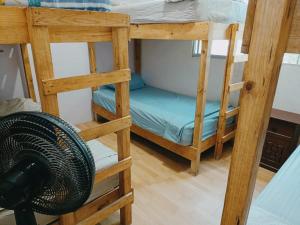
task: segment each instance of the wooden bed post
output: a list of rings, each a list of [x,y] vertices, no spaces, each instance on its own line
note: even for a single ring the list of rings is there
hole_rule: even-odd
[[[253,192],[264,140],[277,84],[283,56],[286,49],[288,37],[296,1],[294,0],[257,0],[253,28],[249,50],[249,59],[244,71],[245,86],[242,92],[239,120],[233,152],[222,218],[221,225],[245,225],[246,223]]]
[[[43,80],[51,79],[54,78],[54,74],[52,60],[50,45],[49,34],[48,28],[45,26],[34,26],[30,23],[32,23],[32,17],[31,8],[27,8],[27,13],[28,29],[30,37],[30,42],[32,46],[32,52],[33,54],[36,73],[37,80],[39,88],[39,93],[43,112],[47,112],[52,114],[56,116],[59,116],[58,102],[57,98],[57,94],[47,95],[43,92]]]
[[[128,34],[128,28],[113,28],[112,33],[112,40],[114,59],[114,63],[115,69],[129,69],[128,54],[128,43],[129,39]],[[116,84],[116,114],[117,118],[125,117],[130,115],[129,100],[129,81]],[[119,161],[125,159],[130,156],[130,127],[117,132],[118,152],[118,157]],[[120,191],[122,195],[126,195],[127,193],[131,192],[131,172],[130,168],[129,168],[120,173],[119,183],[120,181]],[[132,207],[130,204],[120,209],[121,225],[128,225],[132,223]]]
[[[91,42],[88,42],[89,61],[90,66],[90,70],[91,74],[95,74],[97,71],[96,58],[95,43]],[[97,115],[92,109],[93,119],[95,121],[97,121]],[[96,90],[97,90],[98,87],[92,87],[92,92]],[[93,104],[93,100],[91,103]]]
[[[193,140],[193,146],[196,150],[193,150],[195,155],[195,159],[191,160],[191,172],[195,175],[197,175],[199,171],[200,159],[200,155],[202,150],[201,146],[202,142],[203,120],[205,111],[206,99],[206,94],[208,78],[210,63],[210,57],[212,41],[212,35],[211,35],[213,28],[213,24],[209,24],[209,30],[207,40],[202,40],[202,43],[200,61],[197,88],[196,106],[195,113],[194,127]]]
[[[142,52],[141,45],[141,40],[139,39],[135,39],[134,42],[134,55],[135,63],[134,61],[135,65],[135,72],[141,75],[142,71],[141,62],[142,64],[141,59],[141,50]]]
[[[26,42],[25,44],[20,44],[21,52],[23,61],[24,69],[26,80],[27,87],[28,91],[28,94],[31,99],[36,102],[36,97],[33,83],[33,79],[30,64],[28,50]]]
[[[225,73],[223,85],[223,89],[221,99],[220,113],[219,117],[217,133],[215,149],[215,151],[214,155],[216,159],[220,159],[222,155],[223,146],[224,142],[224,137],[226,126],[228,106],[230,98],[231,89],[230,88],[230,83],[232,78],[234,62],[234,58],[236,42],[236,37],[239,26],[238,24],[232,24],[234,25],[230,25],[230,38],[229,42],[227,55],[225,69]]]

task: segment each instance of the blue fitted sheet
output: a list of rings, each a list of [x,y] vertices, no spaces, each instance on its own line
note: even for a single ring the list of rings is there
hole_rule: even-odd
[[[192,144],[194,125],[195,99],[196,98],[178,94],[160,89],[149,86],[145,86],[144,88],[134,90],[130,92],[130,111],[133,123],[144,129],[145,129],[173,142],[186,146]],[[208,101],[206,105],[203,135],[203,140],[205,140],[216,133],[220,104],[219,102]],[[93,101],[107,110],[115,113],[115,91],[105,87],[103,87],[93,92]],[[227,121],[228,124],[233,123],[233,119]]]
[[[263,191],[258,197],[253,204],[251,208],[247,225],[300,225],[300,145],[298,147],[273,178]]]

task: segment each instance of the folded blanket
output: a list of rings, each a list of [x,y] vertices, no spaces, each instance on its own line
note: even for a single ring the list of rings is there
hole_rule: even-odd
[[[55,8],[74,9],[82,10],[103,11],[111,11],[111,1],[109,0],[0,0],[0,5],[14,5],[34,7],[44,7]]]

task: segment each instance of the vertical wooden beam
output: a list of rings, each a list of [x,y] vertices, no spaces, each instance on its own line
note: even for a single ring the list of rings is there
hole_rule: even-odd
[[[95,73],[97,72],[96,59],[95,43],[91,42],[89,42],[88,45],[89,57],[90,71],[91,73]],[[92,87],[92,90],[96,90],[98,88],[96,87]]]
[[[61,216],[60,215],[59,221],[60,225],[74,225],[76,224],[75,215],[72,211],[71,213],[65,214]]]
[[[114,58],[114,63],[115,69],[125,69],[129,68],[128,55],[128,41],[129,41],[127,28],[113,28],[112,33],[112,39]],[[116,114],[117,118],[124,117],[129,115],[129,82],[124,82],[116,84]],[[126,128],[121,131],[117,132],[118,150],[118,157],[119,161],[120,161],[130,156],[130,128]],[[131,191],[131,172],[130,168],[120,173],[120,191],[123,196]],[[132,220],[132,207],[130,203],[121,209],[121,225],[127,225],[131,224]]]
[[[39,88],[39,93],[42,107],[42,111],[50,113],[54,115],[59,116],[59,111],[58,107],[57,94],[49,95],[44,95],[42,80],[54,78],[52,59],[50,45],[48,28],[44,26],[33,26],[31,17],[32,13],[29,7],[27,10],[28,25],[28,29],[30,36],[30,44],[31,42],[36,74],[36,76]]]
[[[220,108],[218,126],[217,131],[217,135],[214,155],[216,159],[218,159],[222,156],[223,143],[222,139],[225,133],[226,125],[226,112],[228,109],[228,107],[230,96],[229,86],[232,78],[234,63],[234,58],[236,42],[236,36],[238,29],[238,24],[232,24],[234,25],[230,25],[230,37],[227,55],[225,69],[225,73],[223,85],[223,89],[221,99],[221,104]]]
[[[142,68],[141,64],[142,64],[141,60],[141,56],[142,52],[141,54],[142,49],[141,44],[141,40],[139,39],[135,39],[134,42],[134,55],[135,63],[134,61],[135,65],[135,72],[139,74],[143,73],[142,72]]]
[[[210,25],[209,30],[208,40],[202,40],[202,46],[200,58],[200,65],[197,86],[197,90],[196,105],[194,122],[193,145],[199,151],[194,153],[197,154],[196,160],[191,161],[191,172],[196,175],[199,171],[201,145],[202,141],[203,121],[205,111],[206,99],[206,94],[208,78],[210,63],[210,57],[212,41],[211,32],[213,28],[211,23]]]
[[[249,0],[248,4],[246,21],[244,29],[243,41],[242,48],[242,52],[246,54],[248,54],[250,45],[252,32],[254,20],[255,12],[256,8],[257,0]]]
[[[23,62],[25,75],[27,88],[28,90],[29,97],[34,101],[36,101],[36,97],[34,87],[32,74],[30,64],[28,51],[27,44],[20,44],[21,51]]]
[[[294,0],[257,0],[257,5],[254,18],[253,29],[249,51],[249,60],[244,71],[244,76],[246,84],[242,92],[239,118],[232,158],[221,225],[245,225],[246,223],[253,192],[264,140],[277,84],[280,70],[284,53],[286,49],[288,37],[296,1]]]

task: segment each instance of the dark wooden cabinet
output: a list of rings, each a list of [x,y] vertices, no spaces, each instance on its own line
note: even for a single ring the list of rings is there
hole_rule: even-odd
[[[284,163],[296,148],[299,140],[300,128],[300,115],[275,109],[273,109],[268,128],[265,141],[260,165],[265,168],[275,172],[277,172]]]

